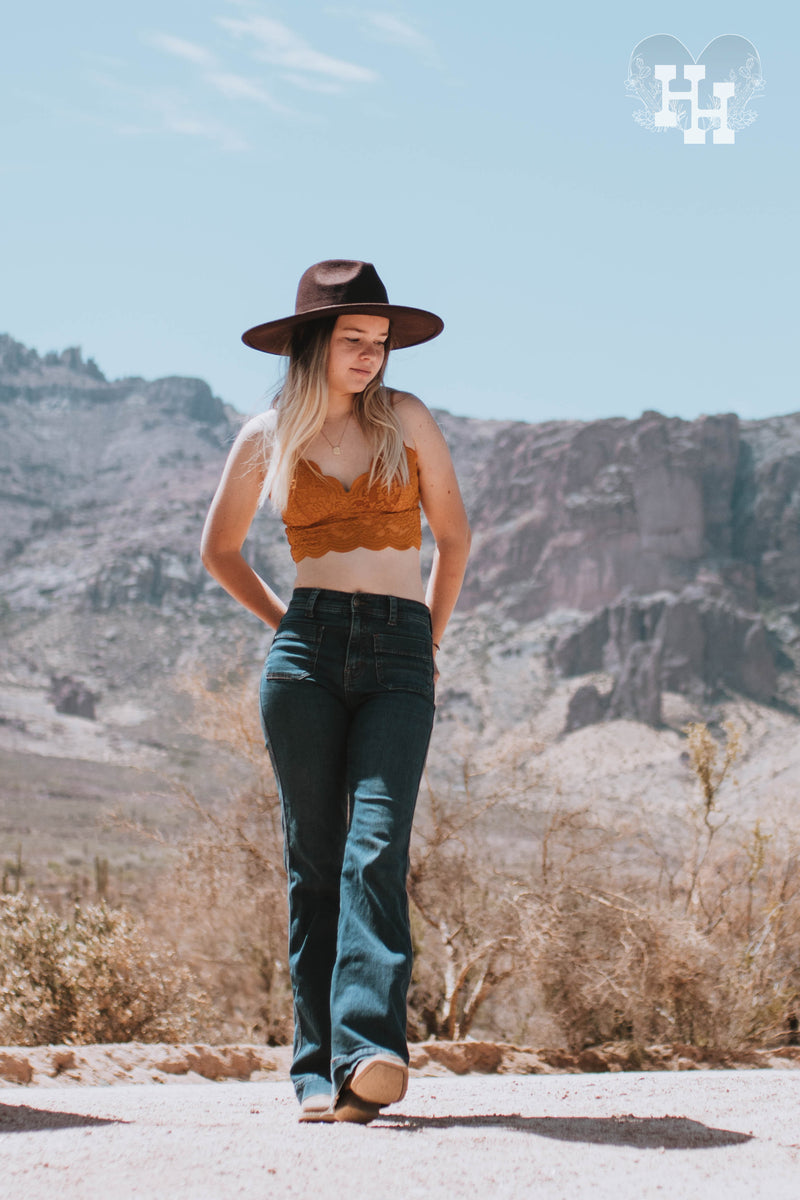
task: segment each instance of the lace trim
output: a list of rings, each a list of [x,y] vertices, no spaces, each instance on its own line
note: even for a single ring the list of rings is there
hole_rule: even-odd
[[[346,522],[314,528],[287,527],[286,531],[290,546],[293,560],[297,562],[306,557],[318,558],[331,551],[345,553],[360,548],[377,551],[388,548],[402,550],[421,547],[421,521],[418,509],[400,513],[384,515],[384,521],[378,526],[375,521],[358,517]]]
[[[303,474],[302,486],[298,486],[298,476],[293,482],[287,507],[283,515],[288,540],[294,562],[306,557],[318,558],[330,551],[344,553],[359,548],[374,550],[420,548],[421,542],[418,472],[414,448],[406,446],[409,471],[409,484],[395,486],[389,491],[379,484],[368,487],[369,472],[364,472],[355,479],[348,490],[338,478],[321,473],[317,464],[301,460],[297,470]]]

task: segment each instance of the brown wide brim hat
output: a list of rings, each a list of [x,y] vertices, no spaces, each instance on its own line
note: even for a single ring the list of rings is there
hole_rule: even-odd
[[[346,313],[384,316],[390,320],[390,347],[394,349],[409,347],[432,339],[442,332],[444,324],[441,318],[423,309],[389,304],[386,289],[372,264],[353,260],[329,260],[313,265],[303,275],[298,286],[295,313],[291,316],[258,325],[246,331],[241,338],[245,344],[260,351],[280,355],[289,355],[292,332],[297,325],[324,317],[335,317]]]

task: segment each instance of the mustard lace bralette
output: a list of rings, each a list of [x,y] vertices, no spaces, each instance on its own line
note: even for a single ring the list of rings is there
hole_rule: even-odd
[[[414,448],[405,446],[410,480],[404,485],[395,484],[389,491],[380,482],[368,487],[369,470],[355,479],[349,490],[335,477],[323,474],[316,463],[303,459],[298,462],[287,505],[282,515],[293,560],[297,562],[306,557],[318,558],[330,551],[343,553],[359,548],[379,550],[391,547],[400,550],[421,546],[421,524],[417,457]]]

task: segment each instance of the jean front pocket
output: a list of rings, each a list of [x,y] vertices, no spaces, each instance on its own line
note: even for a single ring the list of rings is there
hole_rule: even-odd
[[[381,686],[390,691],[412,691],[433,699],[433,657],[430,637],[416,636],[403,633],[374,634],[375,659],[377,679]]]
[[[315,672],[324,627],[311,620],[293,618],[289,620],[284,618],[275,634],[267,656],[264,671],[264,678],[268,680],[300,680],[309,678]]]

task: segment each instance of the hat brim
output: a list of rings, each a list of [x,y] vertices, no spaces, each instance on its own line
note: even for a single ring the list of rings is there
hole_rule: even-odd
[[[242,341],[250,347],[263,352],[287,356],[290,352],[291,333],[296,326],[323,317],[356,314],[386,316],[391,322],[390,349],[405,348],[431,340],[440,334],[445,326],[442,319],[428,311],[410,307],[378,303],[355,303],[342,305],[328,306],[252,327],[242,335]]]

